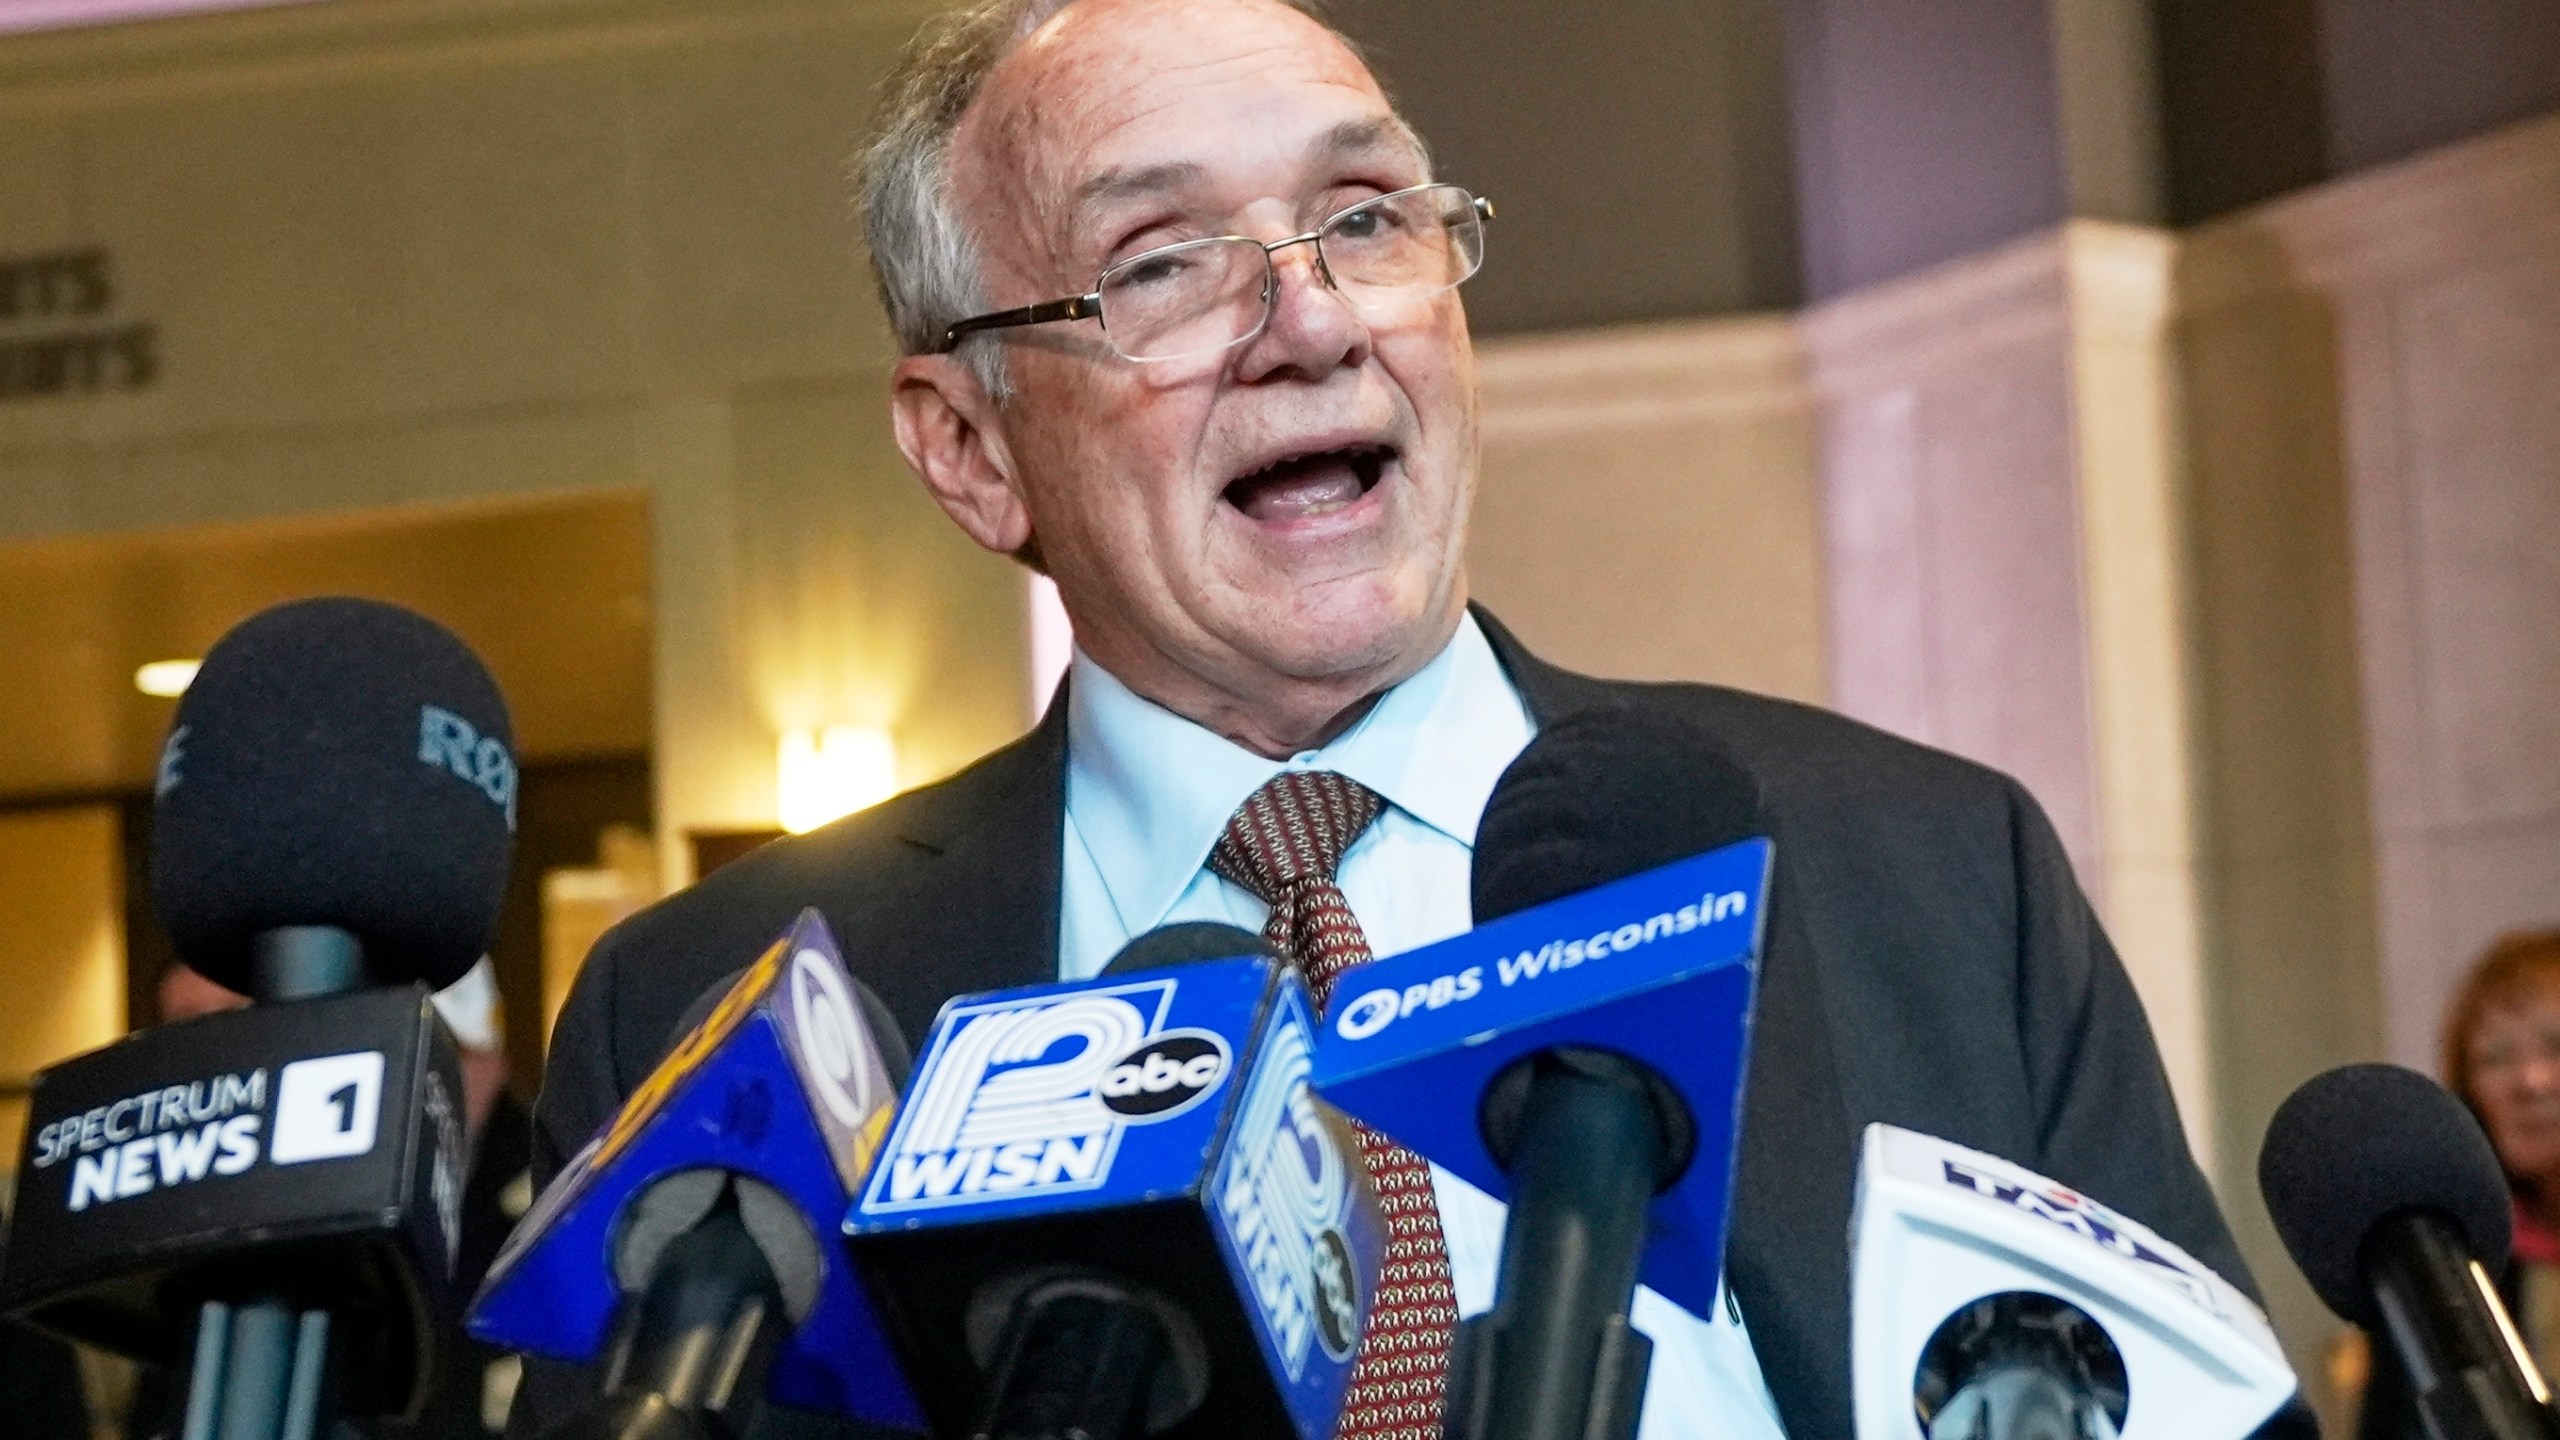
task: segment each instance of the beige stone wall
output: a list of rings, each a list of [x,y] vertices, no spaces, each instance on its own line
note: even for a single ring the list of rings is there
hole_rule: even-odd
[[[1822,578],[1810,403],[1800,340],[1784,316],[1750,316],[1572,334],[1507,338],[1482,348],[1483,469],[1469,552],[1474,592],[1543,655],[1588,672],[1636,678],[1705,680],[1819,703],[1824,698]]]
[[[2088,665],[2069,355],[2072,316],[2064,249],[2046,236],[1823,304],[1802,318],[1815,396],[1828,570],[1828,673],[1833,701],[1848,714],[2019,775],[2051,816],[2086,884],[2103,896],[2088,710]]]
[[[2336,1328],[2283,1257],[2254,1192],[2254,1153],[2275,1104],[2316,1070],[2382,1054],[2432,1071],[2442,1000],[2472,955],[2499,931],[2560,916],[2560,380],[2560,117],[2270,205],[2189,235],[2090,222],[1827,305],[1805,317],[1823,486],[1832,697],[1844,710],[2019,773],[2053,814],[2143,995],[2188,1123],[2315,1398],[2336,1413],[2321,1361]]]
[[[148,390],[0,404],[0,539],[607,489],[647,494],[654,509],[655,741],[666,830],[769,823],[776,728],[827,721],[892,724],[910,781],[932,778],[1020,729],[1020,584],[1004,562],[979,556],[921,495],[887,444],[878,382],[887,354],[849,214],[845,168],[877,75],[924,7],[783,0],[349,0],[161,25],[18,37],[0,48],[0,258],[102,244],[112,260],[116,316],[155,326],[160,377]]]
[[[2560,117],[2552,117],[2266,207],[2198,235],[2190,260],[2218,315],[2258,317],[2264,385],[2250,403],[2275,407],[2260,431],[2299,439],[2290,463],[2332,466],[2346,478],[2343,506],[2323,520],[2346,533],[2353,557],[2353,614],[2326,644],[2363,703],[2365,733],[2324,742],[2360,745],[2365,774],[2351,800],[2374,848],[2383,1040],[2388,1058],[2434,1072],[2438,1024],[2449,991],[2484,944],[2510,927],[2560,925]]]

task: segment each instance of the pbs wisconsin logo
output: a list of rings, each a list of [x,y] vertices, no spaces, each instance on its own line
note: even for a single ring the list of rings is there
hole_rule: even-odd
[[[1101,1076],[1095,1091],[1103,1106],[1127,1122],[1140,1123],[1166,1120],[1191,1108],[1218,1088],[1230,1065],[1229,1049],[1221,1037],[1205,1030],[1176,1030],[1161,1034],[1117,1062]]]

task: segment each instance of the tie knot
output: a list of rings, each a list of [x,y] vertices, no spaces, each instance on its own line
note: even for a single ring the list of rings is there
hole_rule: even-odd
[[[1209,857],[1210,869],[1271,905],[1279,905],[1292,888],[1306,883],[1334,881],[1343,853],[1383,810],[1382,797],[1345,776],[1325,770],[1278,774],[1248,798],[1231,819]]]

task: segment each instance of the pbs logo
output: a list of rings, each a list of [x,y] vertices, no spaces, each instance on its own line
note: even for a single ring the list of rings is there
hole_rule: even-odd
[[[1129,1123],[1166,1120],[1185,1111],[1215,1091],[1227,1074],[1231,1060],[1225,1040],[1214,1033],[1201,1030],[1177,1030],[1160,1035],[1122,1058],[1103,1074],[1095,1089],[1104,1107]]]

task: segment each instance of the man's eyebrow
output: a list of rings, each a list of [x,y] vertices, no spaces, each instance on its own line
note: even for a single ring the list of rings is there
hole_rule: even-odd
[[[1119,166],[1108,168],[1089,178],[1078,187],[1076,201],[1078,209],[1087,209],[1100,202],[1177,189],[1202,182],[1207,176],[1206,167],[1196,162],[1181,161],[1160,163],[1133,167]]]
[[[1202,184],[1208,177],[1207,167],[1197,161],[1175,161],[1135,166],[1111,166],[1078,185],[1074,202],[1078,210],[1089,210],[1097,204],[1142,195],[1150,195]],[[1310,154],[1331,157],[1381,150],[1406,150],[1419,160],[1424,153],[1418,137],[1400,117],[1384,116],[1340,122],[1320,135],[1310,146]]]
[[[1408,151],[1417,161],[1423,160],[1425,152],[1419,138],[1400,117],[1390,115],[1337,123],[1311,144],[1310,153],[1321,156],[1341,156],[1385,149]]]

